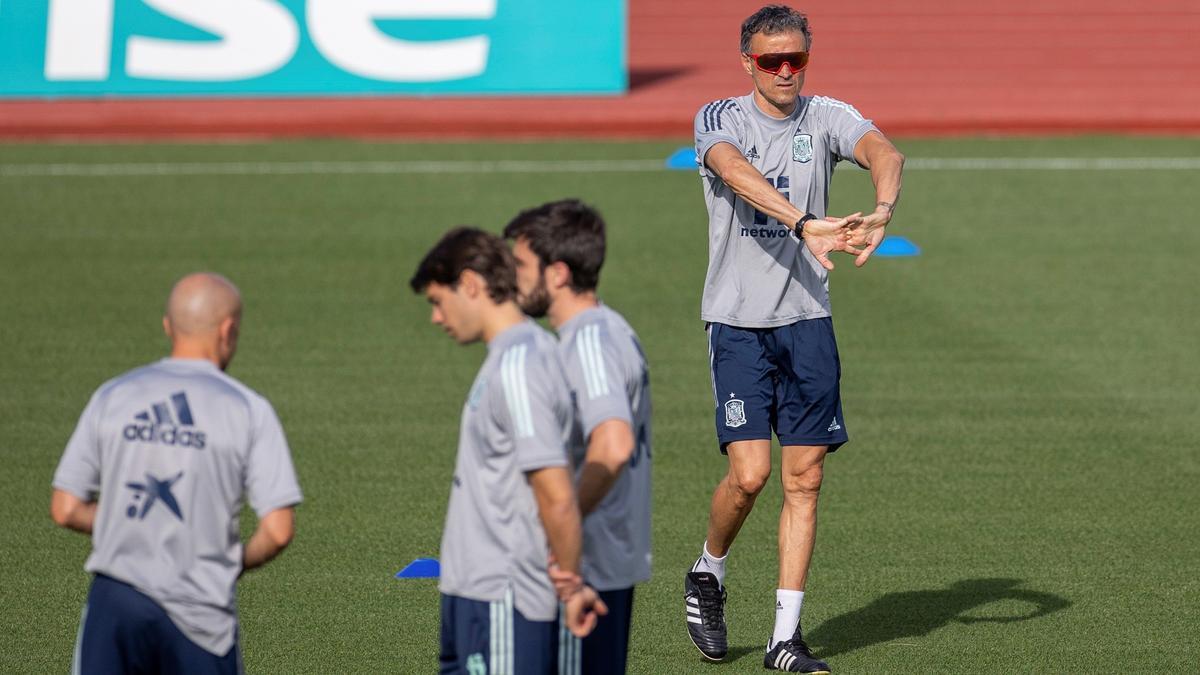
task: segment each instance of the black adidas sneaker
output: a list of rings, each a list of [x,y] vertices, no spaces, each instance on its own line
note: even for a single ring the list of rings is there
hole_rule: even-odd
[[[800,673],[805,673],[811,675],[829,675],[831,671],[828,664],[815,658],[802,638],[800,627],[798,626],[792,638],[777,644],[767,652],[764,658],[764,669]]]
[[[726,590],[722,588],[714,574],[707,572],[687,572],[685,579],[685,607],[687,628],[692,641],[706,659],[718,661],[724,658],[728,652],[727,631],[724,616],[724,607],[726,599]]]

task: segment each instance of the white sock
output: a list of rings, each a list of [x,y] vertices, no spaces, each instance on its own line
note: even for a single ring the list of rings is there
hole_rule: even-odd
[[[707,548],[707,541],[702,548],[702,554],[693,567],[692,572],[709,572],[715,575],[719,583],[723,588],[723,582],[725,575],[725,563],[728,555],[719,558],[711,555]]]
[[[776,609],[774,629],[772,638],[768,645],[768,651],[780,642],[791,639],[799,622],[804,594],[803,591],[776,589]]]

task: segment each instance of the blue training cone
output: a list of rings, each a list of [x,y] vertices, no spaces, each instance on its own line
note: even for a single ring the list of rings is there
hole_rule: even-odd
[[[665,161],[665,168],[675,170],[688,170],[693,171],[697,169],[698,165],[695,150],[690,147],[684,147],[671,154]]]
[[[440,577],[440,564],[437,559],[429,558],[417,558],[395,574],[395,578],[436,578]]]
[[[920,249],[915,243],[901,236],[886,236],[872,256],[881,257],[908,257],[920,255]]]

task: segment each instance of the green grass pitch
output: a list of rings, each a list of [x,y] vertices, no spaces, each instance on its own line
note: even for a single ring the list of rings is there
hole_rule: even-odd
[[[220,270],[240,284],[247,302],[241,349],[230,372],[274,401],[289,435],[306,495],[294,545],[276,562],[243,578],[239,589],[245,662],[252,673],[435,672],[438,628],[437,591],[432,580],[397,581],[391,575],[416,556],[436,556],[453,460],[459,410],[483,349],[457,347],[428,322],[428,306],[405,286],[418,258],[448,226],[467,222],[497,231],[519,208],[576,195],[597,205],[611,224],[601,295],[640,331],[651,364],[654,400],[654,579],[638,589],[631,652],[632,673],[757,672],[773,619],[779,486],[772,479],[733,549],[729,573],[731,662],[704,666],[682,627],[682,574],[703,540],[708,499],[725,466],[715,446],[699,297],[706,264],[706,221],[698,178],[692,172],[572,173],[70,177],[0,175],[0,446],[4,460],[0,514],[0,672],[66,672],[88,581],[82,569],[89,541],[54,527],[47,515],[50,477],[79,412],[101,381],[165,353],[157,322],[170,282],[189,270]],[[877,259],[861,270],[839,256],[831,287],[851,443],[829,460],[804,622],[812,647],[840,673],[935,672],[1195,672],[1200,669],[1200,426],[1199,171],[913,171],[891,230],[923,247],[919,258]],[[304,142],[245,145],[0,145],[0,167],[44,163],[337,160],[661,159],[682,143],[414,144]],[[1077,139],[900,141],[910,157],[1195,157],[1199,139]],[[867,209],[874,199],[867,174],[846,169],[836,175],[831,212]]]

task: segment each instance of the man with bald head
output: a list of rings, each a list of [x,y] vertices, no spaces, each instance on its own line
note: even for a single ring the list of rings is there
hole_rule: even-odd
[[[94,574],[75,647],[73,672],[142,672],[235,673],[240,671],[234,585],[242,572],[265,564],[290,544],[294,530],[294,507],[302,497],[283,430],[270,402],[224,372],[235,354],[242,307],[239,290],[228,279],[213,273],[197,273],[178,280],[168,300],[162,326],[172,344],[171,356],[108,381],[93,394],[64,452],[53,480],[50,514],[57,525],[91,535],[93,548],[84,568]],[[258,516],[257,528],[244,546],[239,537],[239,514],[247,501]]]

